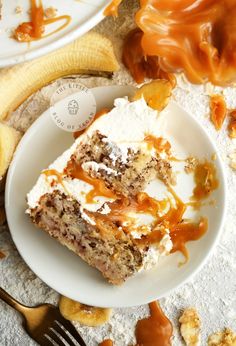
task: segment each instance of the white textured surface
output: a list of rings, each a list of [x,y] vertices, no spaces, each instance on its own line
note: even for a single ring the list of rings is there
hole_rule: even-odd
[[[169,296],[160,301],[163,309],[174,324],[174,333],[173,346],[183,345],[178,332],[178,319],[181,309],[190,306],[196,307],[201,315],[202,323],[202,345],[206,346],[206,338],[212,332],[227,326],[236,330],[236,234],[235,226],[236,214],[236,174],[228,167],[228,155],[236,150],[236,144],[227,137],[226,122],[222,131],[216,132],[209,120],[209,105],[208,88],[200,86],[194,86],[187,84],[181,79],[181,87],[176,88],[174,95],[175,100],[183,107],[197,118],[206,129],[217,145],[218,151],[224,160],[229,190],[228,197],[228,210],[224,229],[220,244],[216,248],[209,261],[193,280],[177,290]],[[9,253],[8,257],[0,262],[0,285],[22,302],[31,305],[46,301],[56,303],[58,294],[49,288],[29,270],[20,257],[13,244],[9,233],[6,227],[1,227],[0,232],[0,248]],[[113,338],[116,346],[127,346],[134,341],[134,327],[137,320],[149,313],[146,305],[138,308],[118,309],[114,310],[110,322],[101,328],[78,327],[89,346],[97,346],[98,342],[107,337]],[[0,302],[0,346],[31,346],[35,345],[24,332],[21,326],[21,318],[10,308]],[[17,128],[25,130],[42,111],[48,107],[48,96],[56,86],[45,87],[42,92],[38,93],[36,99],[27,101],[21,111],[14,114],[10,121]],[[121,9],[121,17],[115,21],[111,18],[107,19],[96,29],[100,32],[105,32],[115,42],[117,51],[119,53],[121,41],[124,35],[133,25],[131,6],[133,6],[134,0],[125,1]],[[90,86],[113,84],[127,84],[132,83],[132,79],[127,72],[122,70],[116,74],[112,80],[102,78],[80,79],[85,85]],[[236,107],[236,89],[228,88],[223,91],[228,107]]]

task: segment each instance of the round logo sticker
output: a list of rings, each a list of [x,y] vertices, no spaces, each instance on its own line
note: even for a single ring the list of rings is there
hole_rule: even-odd
[[[55,124],[60,128],[66,131],[71,132],[79,131],[84,129],[90,124],[93,119],[96,112],[96,101],[94,96],[92,92],[85,86],[79,83],[70,82],[62,85],[56,89],[52,96],[50,100],[50,110],[51,116]]]

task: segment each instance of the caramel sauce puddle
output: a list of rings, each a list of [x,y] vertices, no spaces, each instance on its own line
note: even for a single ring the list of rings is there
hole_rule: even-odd
[[[135,330],[136,344],[135,346],[171,346],[171,338],[173,334],[173,327],[171,322],[166,316],[162,310],[158,302],[156,301],[149,304],[150,316],[146,318],[142,319],[137,322]],[[108,339],[99,344],[99,346],[113,346],[113,340]]]

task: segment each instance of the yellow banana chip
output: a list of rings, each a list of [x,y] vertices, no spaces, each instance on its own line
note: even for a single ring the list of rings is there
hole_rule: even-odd
[[[189,309],[185,309],[183,313],[179,319],[180,325],[181,323],[180,330],[181,334],[187,346],[196,346],[200,344],[200,325],[201,325],[199,316],[197,312],[194,308],[187,308]]]
[[[208,346],[236,346],[236,335],[233,331],[228,328],[226,328],[222,331],[216,332],[209,336],[208,341]]]
[[[85,305],[81,303],[75,301],[63,296],[61,296],[59,303],[59,307],[60,311],[64,318],[65,318],[72,321],[77,321],[84,325],[89,326],[98,326],[103,324],[107,322],[110,318],[112,310],[107,308],[99,308],[91,306]]]

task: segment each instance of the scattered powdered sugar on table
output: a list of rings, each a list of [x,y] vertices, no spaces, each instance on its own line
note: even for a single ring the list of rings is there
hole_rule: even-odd
[[[209,120],[209,93],[222,92],[225,96],[228,107],[236,107],[236,89],[232,88],[220,89],[209,86],[195,86],[188,83],[181,75],[173,96],[174,100],[199,120],[216,144],[217,150],[224,162],[224,168],[227,176],[228,192],[228,207],[226,220],[220,241],[207,263],[193,279],[175,291],[167,297],[160,300],[161,306],[174,325],[174,331],[173,346],[184,345],[179,335],[178,320],[182,309],[191,306],[195,307],[200,313],[202,322],[202,345],[206,345],[207,336],[212,332],[227,326],[236,330],[236,242],[235,230],[236,210],[236,173],[229,168],[229,155],[236,151],[235,141],[229,139],[227,135],[227,121],[221,131],[217,132]],[[3,225],[0,229],[0,249],[9,255],[0,262],[0,285],[17,299],[28,305],[32,305],[44,302],[56,303],[59,295],[36,277],[21,258],[14,246],[7,227]],[[116,346],[126,346],[135,344],[134,329],[137,320],[148,315],[148,307],[146,306],[113,310],[112,318],[106,325],[94,328],[90,327],[83,327],[76,323],[77,328],[83,336],[88,346],[95,346],[106,337],[114,340]],[[50,96],[58,85],[65,82],[65,79],[61,79],[38,92],[24,103],[19,110],[13,113],[8,123],[24,132],[42,112],[48,108]],[[21,326],[21,319],[18,314],[5,304],[0,301],[0,346],[30,346],[36,344],[26,334]],[[124,2],[121,8],[120,17],[116,20],[107,17],[95,30],[108,36],[114,43],[117,55],[120,58],[122,40],[127,32],[134,27],[133,14],[137,5],[136,1],[130,0]],[[122,84],[135,84],[126,70],[122,67],[119,72],[115,73],[112,79],[100,77],[81,77],[75,79],[89,87],[101,85]]]

